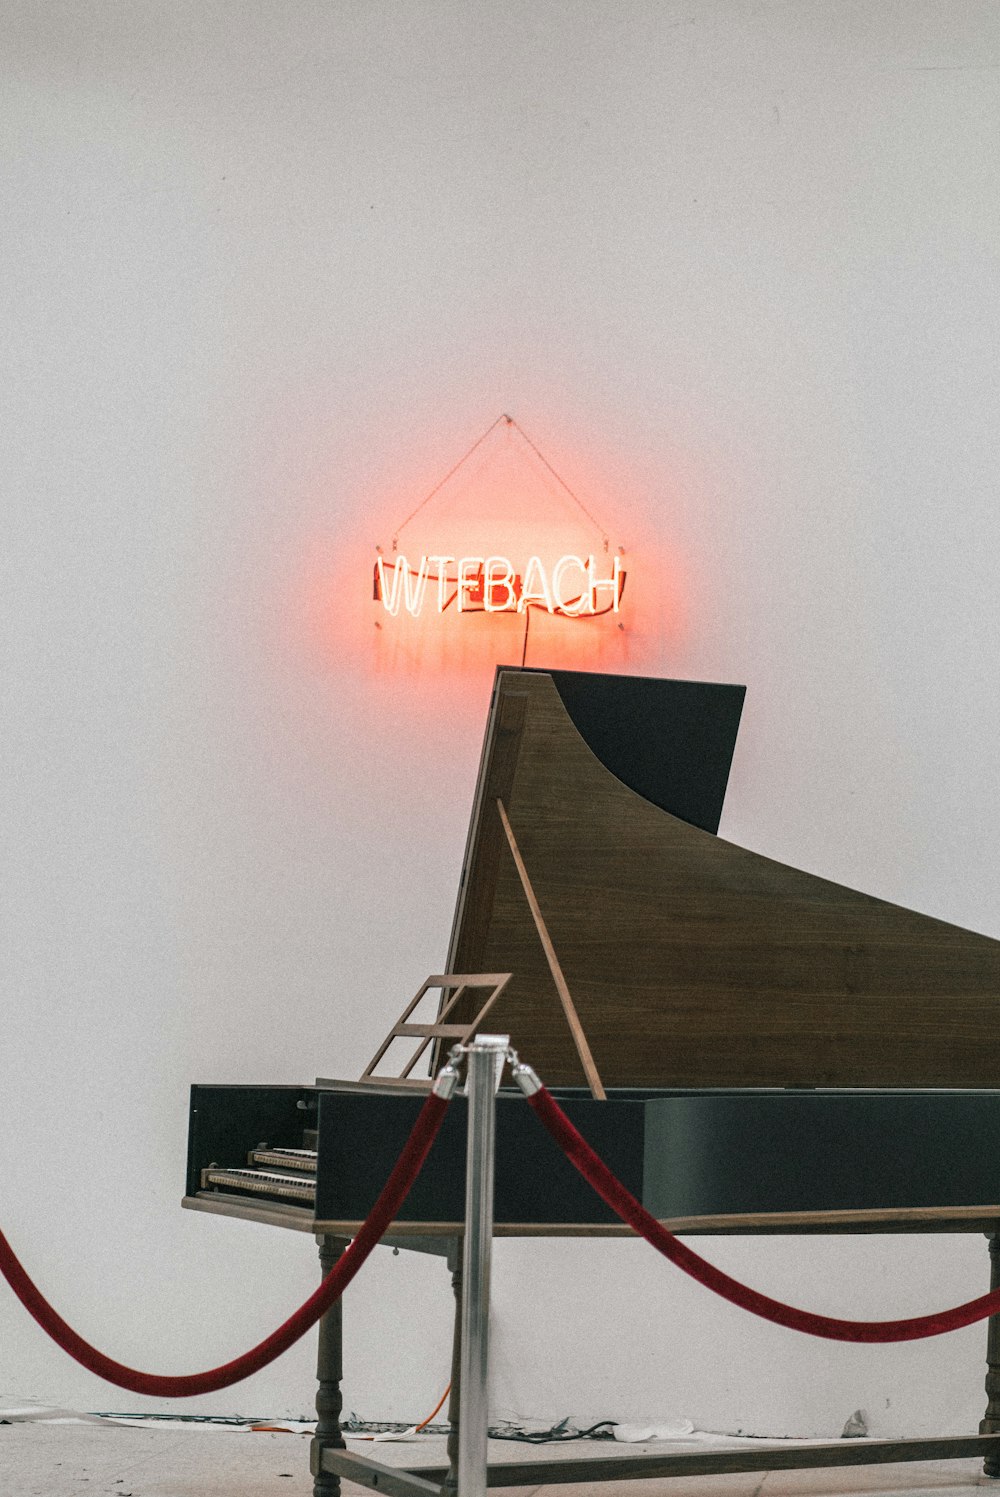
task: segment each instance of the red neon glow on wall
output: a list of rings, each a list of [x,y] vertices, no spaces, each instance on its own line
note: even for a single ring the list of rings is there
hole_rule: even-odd
[[[394,474],[389,482],[377,474],[357,512],[373,527],[353,545],[342,538],[332,559],[322,606],[326,610],[323,625],[341,663],[352,657],[379,674],[425,677],[441,672],[462,677],[484,674],[503,662],[571,669],[620,669],[628,665],[648,611],[652,578],[614,543],[587,491],[581,503],[510,418],[500,417],[432,489],[414,480],[414,466]],[[591,459],[576,453],[573,466],[586,472],[596,490],[603,482]],[[347,576],[356,605],[345,609]]]

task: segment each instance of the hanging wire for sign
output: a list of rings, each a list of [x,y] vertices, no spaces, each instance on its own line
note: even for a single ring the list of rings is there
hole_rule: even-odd
[[[504,412],[495,419],[459,460],[414,508],[396,528],[393,534],[393,550],[395,550],[400,533],[415,517],[448,483],[501,423],[515,430],[528,447],[581,511],[589,522],[601,535],[605,553],[609,544],[607,531],[591,513],[579,497],[543,454],[536,444],[515,419]]]

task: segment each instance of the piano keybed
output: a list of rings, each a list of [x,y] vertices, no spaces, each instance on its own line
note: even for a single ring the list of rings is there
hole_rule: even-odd
[[[270,1148],[263,1144],[248,1153],[246,1166],[222,1167],[213,1164],[201,1170],[201,1188],[205,1191],[215,1190],[261,1197],[276,1201],[290,1201],[311,1206],[315,1205],[317,1156],[315,1149]]]
[[[317,1165],[317,1153],[316,1149],[298,1148],[273,1148],[262,1146],[250,1152],[249,1163],[254,1166],[270,1167],[282,1170],[300,1171],[315,1177]]]

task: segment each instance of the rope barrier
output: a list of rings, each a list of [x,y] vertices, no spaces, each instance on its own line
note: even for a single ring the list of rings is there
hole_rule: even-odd
[[[342,1294],[391,1224],[421,1170],[442,1123],[457,1073],[449,1065],[424,1103],[406,1143],[365,1223],[316,1291],[274,1332],[242,1355],[215,1368],[189,1375],[148,1374],[113,1360],[84,1340],[50,1305],[20,1263],[4,1234],[0,1231],[0,1272],[30,1315],[65,1352],[90,1371],[124,1390],[146,1395],[173,1398],[195,1396],[227,1388],[267,1366],[305,1334]],[[857,1321],[821,1315],[795,1308],[742,1284],[689,1248],[647,1211],[597,1155],[528,1066],[521,1066],[514,1056],[514,1074],[536,1116],[584,1179],[622,1220],[685,1273],[732,1304],[773,1323],[822,1338],[859,1343],[889,1343],[916,1340],[946,1333],[1000,1313],[1000,1289],[941,1312],[901,1320]],[[440,1090],[440,1081],[450,1072],[449,1084]]]
[[[221,1390],[247,1377],[272,1362],[310,1329],[342,1294],[387,1229],[411,1189],[441,1125],[448,1101],[432,1093],[426,1100],[411,1133],[370,1214],[347,1249],[316,1290],[277,1330],[244,1354],[216,1368],[193,1374],[174,1376],[144,1373],[109,1358],[81,1338],[57,1313],[27,1275],[4,1235],[0,1232],[0,1270],[21,1303],[54,1341],[85,1368],[119,1387],[137,1393],[170,1398],[186,1397]]]
[[[822,1338],[859,1343],[886,1343],[916,1340],[950,1332],[1000,1312],[1000,1289],[948,1310],[933,1314],[893,1321],[856,1321],[824,1316],[788,1306],[737,1281],[690,1249],[653,1217],[623,1185],[589,1145],[544,1087],[526,1096],[536,1116],[592,1188],[619,1217],[686,1274],[731,1303],[773,1323]]]

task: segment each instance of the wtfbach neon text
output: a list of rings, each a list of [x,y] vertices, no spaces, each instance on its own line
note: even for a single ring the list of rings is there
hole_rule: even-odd
[[[393,617],[403,609],[416,618],[427,604],[441,614],[454,603],[458,612],[522,613],[529,607],[544,607],[549,614],[578,617],[619,611],[625,576],[616,555],[601,576],[594,556],[563,555],[548,572],[538,555],[530,556],[522,573],[516,573],[510,559],[501,555],[456,557],[441,555],[422,555],[415,567],[401,553],[389,562],[377,557],[374,581],[374,596]]]

